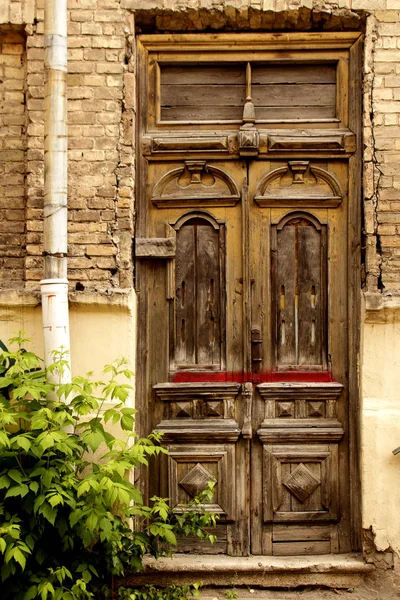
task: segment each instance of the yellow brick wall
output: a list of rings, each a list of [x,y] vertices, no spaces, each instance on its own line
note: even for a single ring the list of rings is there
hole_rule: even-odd
[[[129,288],[132,284],[131,241],[133,232],[134,178],[134,19],[144,31],[261,30],[325,30],[366,28],[364,115],[364,214],[366,278],[370,291],[379,288],[385,293],[400,293],[400,0],[338,0],[321,3],[314,0],[230,0],[226,2],[214,0],[116,0],[69,0],[68,33],[69,57],[69,230],[71,286],[83,290],[104,290],[108,288]],[[27,127],[25,148],[14,148],[14,152],[25,152],[26,170],[25,206],[21,206],[22,194],[13,209],[26,210],[26,259],[22,268],[16,261],[13,284],[36,289],[42,274],[41,242],[43,187],[43,0],[0,0],[0,23],[26,26],[26,80],[25,116]],[[15,153],[8,160],[18,163]]]

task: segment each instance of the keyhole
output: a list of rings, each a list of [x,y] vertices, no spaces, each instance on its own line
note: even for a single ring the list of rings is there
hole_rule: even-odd
[[[181,307],[184,308],[185,304],[185,281],[182,281],[181,288]]]
[[[315,319],[313,319],[311,325],[311,344],[315,344],[316,325],[315,320]]]
[[[316,304],[316,287],[313,285],[311,288],[311,307],[314,308],[315,308]]]
[[[281,286],[280,302],[280,306],[281,310],[284,310],[285,308],[285,287],[286,286],[282,285]]]
[[[182,343],[185,343],[185,319],[182,319],[181,324],[181,337]]]
[[[209,292],[210,304],[213,304],[214,302],[214,280],[212,277],[210,280]]]

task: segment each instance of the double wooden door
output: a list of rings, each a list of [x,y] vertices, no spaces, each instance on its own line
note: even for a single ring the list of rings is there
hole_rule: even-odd
[[[143,483],[149,494],[168,497],[177,512],[211,481],[215,481],[215,495],[205,509],[219,514],[216,544],[208,547],[191,539],[182,541],[181,550],[239,555],[258,554],[289,555],[349,552],[348,366],[348,161],[335,159],[271,160],[246,158],[231,160],[185,160],[153,162],[147,166],[146,210],[136,242],[139,339],[137,381],[143,431],[160,430],[170,455],[160,457],[149,481]]]
[[[359,490],[357,462],[357,395],[360,180],[362,37],[356,32],[298,33],[143,35],[138,38],[137,216],[135,245],[138,312],[137,399],[140,432],[161,431],[170,455],[160,457],[140,483],[145,493],[169,497],[173,510],[179,511],[211,481],[215,482],[214,498],[203,509],[218,513],[217,542],[210,547],[191,539],[181,541],[180,550],[245,556],[251,554],[283,555],[341,553],[359,549]]]

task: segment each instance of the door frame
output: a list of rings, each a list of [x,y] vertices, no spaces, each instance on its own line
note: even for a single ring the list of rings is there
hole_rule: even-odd
[[[355,136],[356,146],[349,159],[349,170],[353,175],[349,181],[349,199],[348,228],[352,235],[348,234],[348,291],[347,300],[349,320],[349,353],[348,370],[349,404],[348,415],[350,484],[350,530],[352,551],[361,549],[361,496],[360,473],[360,413],[359,365],[361,310],[361,196],[362,146],[362,60],[363,42],[361,34],[353,32],[317,33],[304,33],[296,32],[282,35],[265,33],[259,34],[192,34],[139,36],[137,61],[138,77],[136,144],[136,182],[137,214],[135,234],[140,236],[146,227],[147,185],[148,176],[147,171],[149,147],[156,132],[149,136],[144,108],[148,101],[147,68],[141,39],[149,47],[163,49],[173,43],[200,49],[226,47],[234,41],[241,49],[282,48],[294,50],[302,47],[345,48],[349,48],[349,95],[348,128]],[[140,393],[141,379],[147,368],[147,355],[140,350],[146,347],[146,330],[140,324],[145,322],[147,308],[139,287],[146,287],[146,280],[134,281],[138,294],[138,320],[137,337],[138,341],[137,364],[137,391],[138,425],[140,433],[149,432],[149,416],[146,412],[145,400]],[[137,473],[138,484],[146,491],[147,485],[147,475]],[[209,149],[209,158],[220,156],[215,146]],[[158,160],[154,153],[152,159]]]

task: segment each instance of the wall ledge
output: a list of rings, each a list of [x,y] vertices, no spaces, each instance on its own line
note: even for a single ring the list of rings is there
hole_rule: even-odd
[[[106,306],[116,308],[121,308],[130,311],[132,310],[134,305],[135,293],[132,288],[128,288],[124,289],[111,289],[104,292],[69,292],[69,303],[71,307],[76,306]]]
[[[40,292],[36,292],[21,290],[0,290],[0,307],[38,307],[41,303],[41,299]]]
[[[69,292],[69,303],[71,307],[78,306],[107,306],[132,310],[134,301],[135,293],[132,288],[114,290],[113,288],[104,292]],[[0,290],[0,307],[4,308],[17,307],[37,307],[41,305],[41,299],[40,292],[21,290]]]
[[[366,323],[387,323],[400,322],[400,292],[385,295],[379,292],[363,292],[365,315],[364,319]]]

